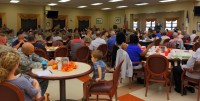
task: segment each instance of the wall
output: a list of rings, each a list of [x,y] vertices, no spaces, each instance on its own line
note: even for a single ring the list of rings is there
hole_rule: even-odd
[[[124,22],[125,11],[123,8],[122,10],[118,10],[108,11],[109,24],[109,28],[113,28],[113,25],[117,25],[118,28],[123,28]],[[116,17],[119,17],[120,19],[120,23],[118,24],[114,23],[116,22]]]
[[[53,7],[50,9],[59,11],[59,14],[62,15],[68,15],[68,28],[72,29],[78,27],[76,23],[77,23],[77,16],[91,16],[91,26],[89,27],[93,27],[94,25],[98,28],[107,28],[108,26],[108,21],[107,12],[100,10],[96,10],[80,9],[65,8],[63,7]],[[102,18],[103,21],[102,24],[96,24],[96,18]]]
[[[139,23],[138,26],[138,28],[142,29],[140,30],[145,30],[146,26],[146,18],[155,18],[157,23],[159,23],[157,22],[161,23],[162,27],[165,28],[165,20],[166,22],[165,18],[172,18],[177,17],[178,19],[178,26],[181,30],[182,26],[183,21],[184,22],[183,18],[184,16],[184,11],[180,11],[176,12],[166,12],[150,13],[148,14],[144,13],[140,14],[136,14],[132,15],[133,20],[134,19],[137,19]]]
[[[42,6],[37,6],[23,5],[7,4],[0,4],[0,11],[1,13],[5,13],[6,19],[6,23],[7,27],[15,30],[16,32],[19,29],[17,25],[18,25],[17,18],[18,20],[18,15],[19,13],[32,14],[38,14],[40,15],[39,19],[40,18],[39,20],[42,27],[43,27],[43,19],[44,15],[43,8]]]
[[[184,23],[185,30],[186,28],[191,35],[192,30],[195,29],[195,30],[197,29],[196,24],[199,20],[199,17],[194,17],[193,11],[194,5],[199,5],[200,3],[195,2],[193,1],[189,1],[191,2],[186,2],[172,3],[156,5],[150,5],[137,7],[131,8],[126,9],[125,11],[126,15],[136,14],[147,13],[147,14],[151,13],[168,12],[173,12],[184,11],[184,14],[182,16],[183,19],[181,23]],[[189,20],[189,27],[186,27],[186,16],[188,10]],[[131,28],[131,22],[132,24],[131,17],[132,16],[127,16],[131,18],[127,18],[130,27],[128,28]],[[200,32],[198,32],[196,33],[200,35]]]

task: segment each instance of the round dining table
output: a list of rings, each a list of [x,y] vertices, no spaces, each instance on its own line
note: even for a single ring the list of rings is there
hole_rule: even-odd
[[[93,70],[91,66],[88,64],[80,62],[75,62],[77,65],[77,69],[75,69],[69,72],[65,72],[58,70],[53,70],[51,66],[48,66],[47,69],[48,70],[52,73],[50,75],[40,76],[39,77],[38,72],[44,71],[41,69],[33,69],[29,71],[29,75],[34,78],[38,79],[53,80],[59,80],[60,88],[60,101],[67,101],[66,97],[66,93],[65,80],[76,78],[86,75],[90,74],[92,71]]]

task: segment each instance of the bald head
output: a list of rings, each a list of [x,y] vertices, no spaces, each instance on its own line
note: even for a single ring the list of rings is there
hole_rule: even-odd
[[[31,43],[27,42],[23,44],[22,47],[22,52],[27,55],[32,55],[30,54],[34,53],[34,47]]]

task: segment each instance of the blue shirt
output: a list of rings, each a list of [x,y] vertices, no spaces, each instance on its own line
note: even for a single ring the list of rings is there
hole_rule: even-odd
[[[112,50],[113,45],[116,43],[116,36],[109,38],[107,42],[108,48],[108,50]]]
[[[133,44],[129,44],[126,50],[132,62],[140,62],[140,55],[142,52],[141,48],[137,45]],[[132,66],[136,66],[139,64],[135,64]]]
[[[16,46],[19,42],[18,39],[16,40],[12,43],[12,47]],[[19,48],[22,47],[23,43],[21,43],[19,47]],[[24,40],[24,42],[25,42],[25,41]]]
[[[106,65],[102,60],[97,60],[97,61],[93,63],[94,68],[93,69],[93,75],[92,79],[94,79],[99,78],[98,69],[99,68],[101,68],[102,73],[102,77],[101,80],[104,80],[105,75],[105,71]]]
[[[156,33],[156,37],[162,38],[160,37],[162,37],[160,33]]]

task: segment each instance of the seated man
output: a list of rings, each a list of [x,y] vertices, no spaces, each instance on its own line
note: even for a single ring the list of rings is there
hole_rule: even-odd
[[[46,53],[46,49],[45,46],[41,45],[43,44],[37,43],[36,44],[36,40],[34,35],[28,35],[27,40],[29,42],[33,44],[35,48],[39,48],[45,51]]]
[[[2,33],[0,33],[0,45],[6,45],[7,40],[5,35]]]
[[[90,50],[95,50],[100,46],[98,45],[105,44],[106,44],[105,40],[100,38],[101,36],[101,34],[99,30],[96,34],[96,39],[92,41],[89,47]]]
[[[70,55],[71,55],[72,60],[75,60],[76,58],[76,51],[79,47],[84,46],[84,41],[80,39],[80,35],[77,33],[74,34],[74,39],[72,40],[70,40],[69,44],[68,42],[68,47],[70,47],[71,51]]]
[[[25,41],[24,37],[23,32],[17,32],[17,35],[18,39],[13,42],[12,45],[13,48],[17,49],[21,47]]]
[[[23,74],[27,74],[30,69],[37,68],[41,68],[42,66],[41,62],[45,60],[46,62],[47,60],[41,57],[40,57],[34,53],[34,47],[31,43],[27,42],[22,45],[22,48],[19,49],[18,52],[19,53],[21,58],[20,59],[19,66],[21,70],[22,75]],[[46,90],[48,85],[48,81],[46,80],[38,80],[40,84],[42,91],[42,95],[44,94]],[[54,64],[54,60],[49,60],[51,61],[48,61],[47,65],[52,65]]]
[[[196,53],[193,54],[188,60],[186,65],[182,65],[181,67],[179,66],[173,68],[173,70],[172,70],[175,83],[175,91],[179,93],[181,93],[181,75],[183,71],[183,69],[186,69],[187,70],[186,75],[187,76],[194,79],[200,79],[200,73],[198,73],[194,71],[196,68],[194,70],[194,66],[195,62],[200,60],[200,48],[198,48],[196,52]],[[193,93],[194,93],[195,90],[193,89],[195,88],[187,87],[187,89]],[[189,85],[195,85],[192,83],[188,82]],[[186,90],[184,88],[184,95],[186,94]]]
[[[113,51],[112,50],[114,44],[115,46],[116,40],[116,35],[114,31],[111,31],[110,33],[111,37],[108,39],[107,43],[109,52]],[[111,54],[112,53],[110,53],[110,54]]]
[[[5,45],[7,41],[6,38],[6,36],[4,34],[0,33],[0,54],[2,52],[6,52],[13,51],[15,50],[11,47]]]

